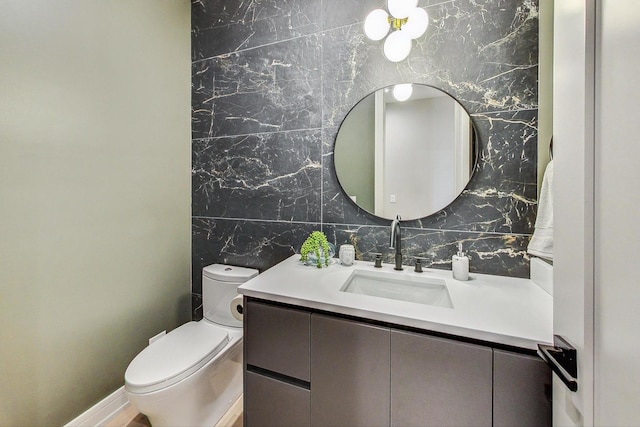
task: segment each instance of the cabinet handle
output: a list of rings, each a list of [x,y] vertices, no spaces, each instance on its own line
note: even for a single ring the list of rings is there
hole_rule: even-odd
[[[577,353],[575,348],[568,343],[565,339],[558,335],[554,335],[554,346],[538,344],[538,354],[551,368],[571,391],[574,392],[578,390],[577,373]]]

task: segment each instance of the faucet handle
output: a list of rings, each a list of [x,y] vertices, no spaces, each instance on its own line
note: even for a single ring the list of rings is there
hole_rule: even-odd
[[[415,261],[415,266],[414,271],[420,273],[422,273],[423,272],[422,267],[425,265],[428,258],[424,257],[414,257]]]
[[[375,254],[375,262],[374,267],[377,268],[381,268],[382,266],[382,253],[373,253],[374,256]]]

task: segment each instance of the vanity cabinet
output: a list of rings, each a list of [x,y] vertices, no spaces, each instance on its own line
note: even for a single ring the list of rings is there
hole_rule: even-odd
[[[488,426],[492,424],[492,349],[488,347],[464,343],[425,335],[391,330],[391,426]]]
[[[287,306],[272,304],[245,298],[245,413],[245,426],[289,425],[304,426],[453,426],[481,425],[510,426],[551,426],[550,382],[551,372],[544,362],[534,356],[417,332],[408,332],[395,327]]]
[[[311,321],[311,426],[382,426],[389,425],[389,403],[390,379],[388,374],[390,357],[390,329],[363,323],[313,313]]]
[[[310,390],[267,376],[251,372],[245,372],[245,392],[244,421],[246,426],[257,426],[300,427],[309,426],[310,402]]]
[[[552,378],[549,367],[540,358],[496,349],[494,353],[493,396],[494,403],[493,412],[493,426],[512,426],[517,425],[523,427],[548,426],[552,424],[551,387]]]
[[[245,306],[245,341],[251,344],[245,346],[245,358],[248,365],[268,370],[290,377],[306,381],[310,381],[310,312],[289,308],[285,308],[257,302],[248,302]]]
[[[307,311],[281,307],[252,301],[245,301],[244,308],[244,412],[243,417],[245,426],[281,426],[304,427],[310,425],[310,322],[311,314]]]

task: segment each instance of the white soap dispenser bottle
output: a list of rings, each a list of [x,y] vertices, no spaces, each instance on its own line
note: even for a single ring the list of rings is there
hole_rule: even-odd
[[[457,254],[453,255],[452,260],[452,270],[454,279],[464,281],[469,280],[469,259],[463,251],[461,241],[458,245],[458,250]]]

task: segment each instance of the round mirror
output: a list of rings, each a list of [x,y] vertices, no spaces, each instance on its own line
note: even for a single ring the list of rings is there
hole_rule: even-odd
[[[358,206],[372,214],[387,219],[393,219],[399,214],[403,220],[417,219],[431,215],[449,205],[465,188],[474,171],[477,157],[476,133],[468,113],[456,100],[444,92],[431,86],[416,84],[404,84],[381,89],[367,96],[357,103],[344,119],[337,134],[334,151],[334,162],[338,180],[343,190]]]

